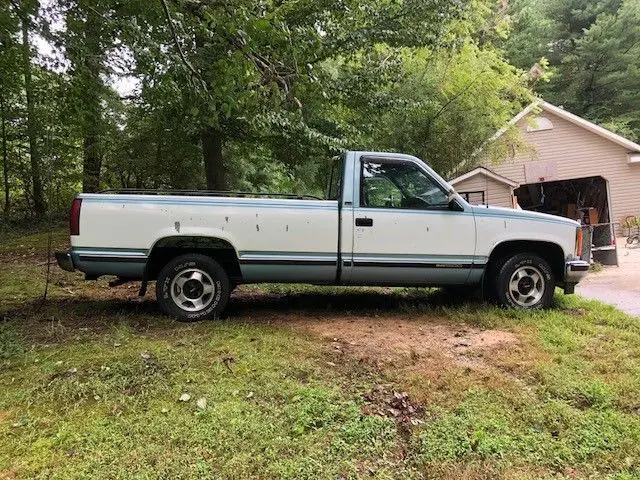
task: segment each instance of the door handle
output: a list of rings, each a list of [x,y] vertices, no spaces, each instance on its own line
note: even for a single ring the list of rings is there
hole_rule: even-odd
[[[369,227],[373,226],[373,219],[371,218],[356,218],[355,221],[355,225],[361,227]]]

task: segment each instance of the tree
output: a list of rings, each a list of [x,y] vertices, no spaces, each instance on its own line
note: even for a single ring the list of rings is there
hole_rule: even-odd
[[[7,13],[0,15],[0,115],[2,142],[2,165],[4,200],[4,215],[9,215],[11,204],[9,143],[9,137],[10,104],[15,102],[15,98],[19,95],[21,80],[18,74],[20,70],[20,49],[15,39],[19,30],[19,19],[12,13],[7,0],[6,7],[1,10]]]
[[[354,58],[363,51],[382,43],[397,46],[435,44],[444,25],[458,10],[455,2],[440,2],[410,1],[401,3],[373,2],[364,6],[354,1],[313,0],[308,2],[259,3],[247,0],[230,3],[180,2],[171,5],[165,0],[160,0],[165,20],[165,33],[174,45],[175,59],[183,65],[182,71],[169,67],[166,71],[184,86],[184,105],[197,112],[207,183],[209,189],[222,189],[226,186],[224,150],[232,140],[242,140],[258,134],[256,127],[263,127],[271,120],[281,126],[299,128],[298,122],[305,122],[304,105],[297,92],[305,90],[304,85],[321,78],[311,73],[314,67],[321,68],[322,62],[334,58]],[[319,92],[309,88],[306,93]]]
[[[99,190],[104,152],[102,136],[105,128],[102,104],[109,93],[108,88],[104,85],[103,76],[109,72],[104,60],[113,44],[113,36],[116,29],[112,16],[112,6],[109,0],[94,1],[88,0],[65,0],[63,4],[66,30],[59,35],[65,47],[70,64],[71,96],[71,109],[74,113],[77,127],[82,137],[83,153],[83,177],[82,186],[84,192],[95,192]]]
[[[640,97],[637,91],[640,80],[640,7],[637,1],[607,0],[535,0],[531,2],[521,0],[513,3],[512,12],[515,18],[514,31],[506,43],[507,53],[512,62],[522,68],[529,68],[543,56],[551,68],[550,82],[536,84],[536,90],[548,101],[564,106],[572,112],[604,125],[635,140],[640,140]]]
[[[35,103],[31,61],[32,57],[29,35],[31,23],[31,15],[37,13],[38,4],[36,1],[24,0],[19,3],[15,0],[11,2],[20,20],[21,37],[22,69],[27,109],[27,118],[26,118],[29,146],[33,200],[33,208],[36,216],[41,217],[45,214],[46,208],[40,171],[41,165],[41,159],[39,151],[38,136],[39,125],[35,110]]]

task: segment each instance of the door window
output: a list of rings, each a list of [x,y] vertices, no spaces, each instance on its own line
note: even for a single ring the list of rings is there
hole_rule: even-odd
[[[447,195],[440,185],[413,163],[407,162],[382,162],[378,160],[363,160],[361,172],[361,206],[375,208],[424,209],[440,209],[448,207],[448,199]]]

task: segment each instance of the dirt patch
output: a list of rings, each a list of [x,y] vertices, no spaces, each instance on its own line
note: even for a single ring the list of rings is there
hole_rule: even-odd
[[[350,353],[363,357],[386,361],[393,361],[400,357],[422,357],[445,356],[464,364],[474,361],[485,352],[498,348],[519,344],[518,339],[513,333],[497,330],[481,330],[464,325],[456,324],[445,318],[429,316],[427,321],[406,318],[330,317],[320,321],[293,321],[294,326],[321,337],[327,342],[329,348],[335,351]]]

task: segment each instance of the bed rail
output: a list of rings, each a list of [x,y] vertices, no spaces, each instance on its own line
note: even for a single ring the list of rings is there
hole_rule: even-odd
[[[277,198],[317,200],[323,200],[317,196],[302,194],[281,193],[271,192],[253,192],[231,191],[199,190],[160,189],[147,189],[125,188],[119,189],[109,189],[101,191],[98,193],[107,194],[149,195],[172,195],[195,196],[237,197],[254,198],[259,198],[263,197],[272,198]]]

